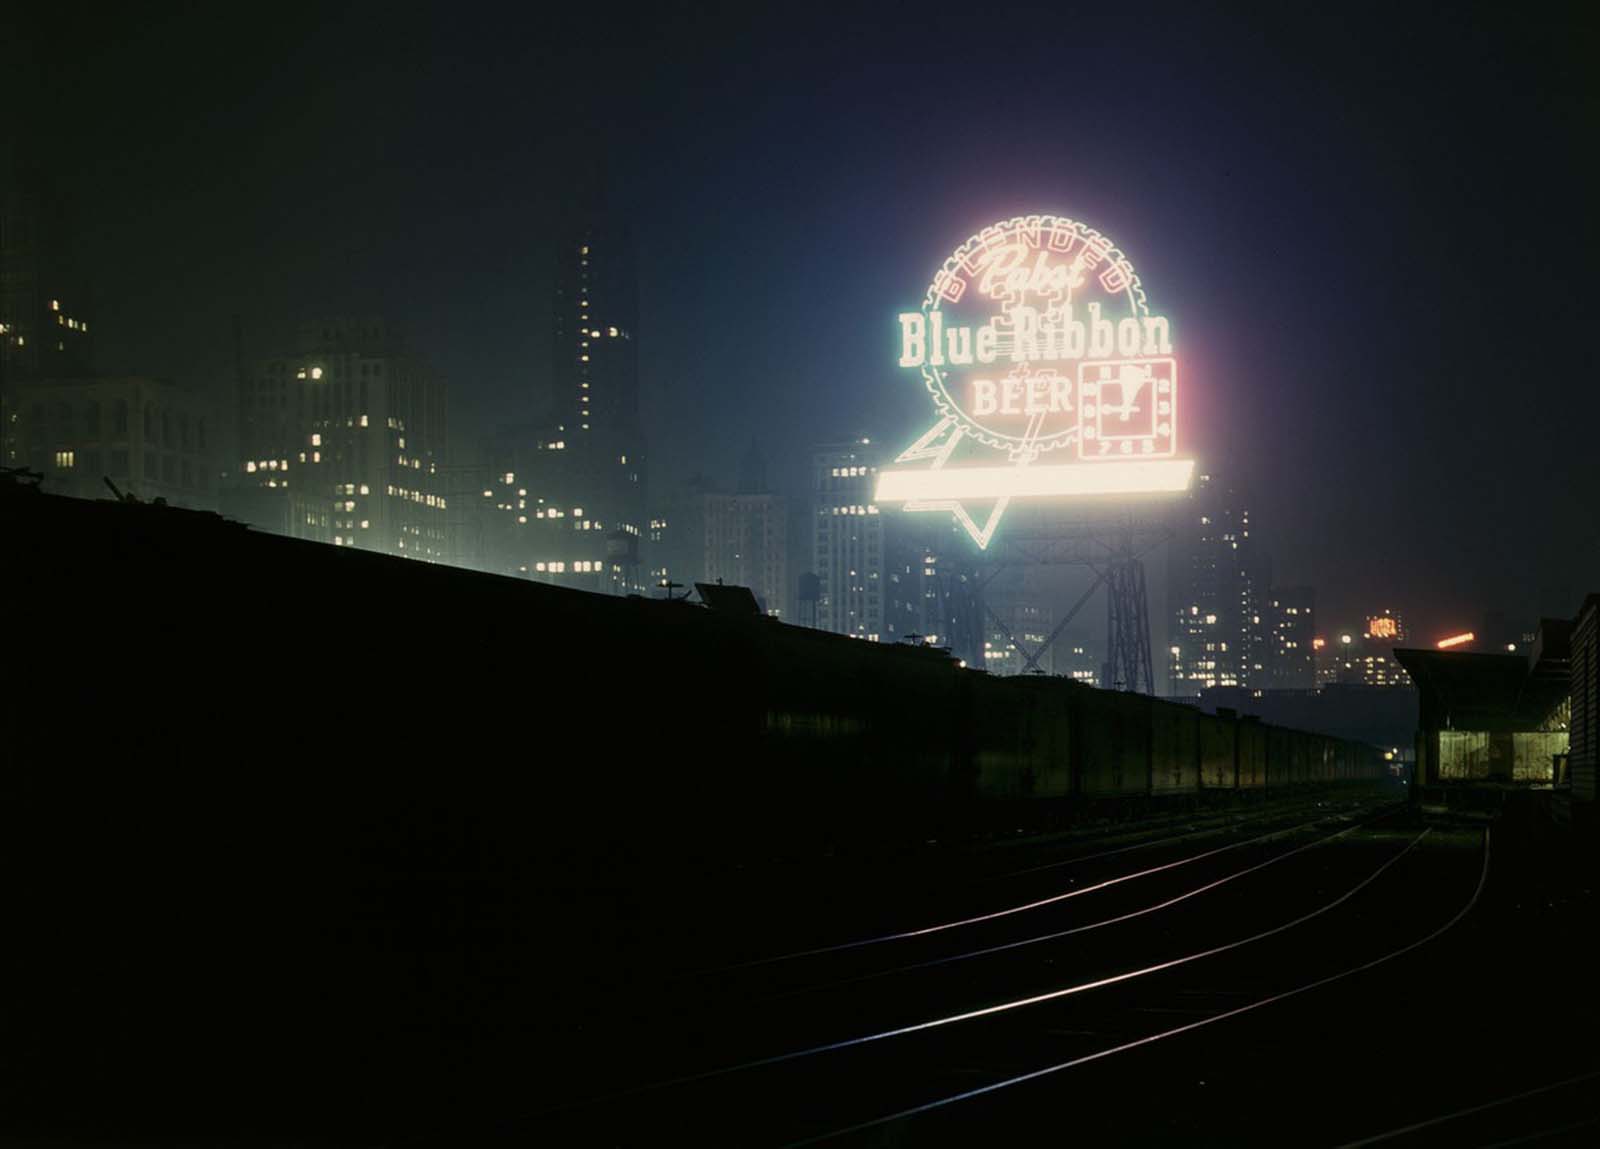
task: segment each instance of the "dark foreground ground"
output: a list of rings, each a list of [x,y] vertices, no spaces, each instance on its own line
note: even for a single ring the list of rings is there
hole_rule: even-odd
[[[262,908],[257,939],[225,908],[151,891],[148,913],[88,902],[60,937],[14,937],[11,944],[56,960],[20,963],[21,992],[5,1038],[4,1133],[16,1145],[707,1145],[1272,1144],[1590,1144],[1600,1137],[1600,1013],[1592,858],[1530,801],[1489,826],[1420,823],[1393,791],[1341,791],[1240,810],[1168,817],[1158,824],[928,845],[891,858],[824,857],[740,866],[689,864],[672,853],[553,858],[544,873],[493,884],[494,905],[451,883],[458,862],[419,849],[411,874],[377,880],[362,898]]]

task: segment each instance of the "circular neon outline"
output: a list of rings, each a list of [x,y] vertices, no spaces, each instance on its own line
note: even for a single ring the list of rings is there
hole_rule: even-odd
[[[969,436],[988,446],[1007,451],[1024,445],[1024,437],[1007,435],[990,430],[965,412],[947,387],[944,370],[924,363],[920,369],[926,386],[941,416],[955,420]],[[1125,253],[1100,232],[1066,216],[1040,214],[1038,218],[1042,229],[1049,220],[1052,230],[1057,223],[1068,224],[1082,243],[1104,238],[1109,246],[1103,262],[1125,264],[1130,278],[1126,292],[1133,317],[1149,317],[1149,309],[1139,276]],[[1007,237],[1016,234],[1033,216],[1018,216],[990,225],[958,246],[929,284],[922,308],[925,318],[934,310],[942,310],[938,284],[961,268],[962,258],[976,247],[986,246],[983,235],[999,227]],[[1081,421],[1078,425],[1027,445],[1041,453],[1073,444],[1081,435]]]

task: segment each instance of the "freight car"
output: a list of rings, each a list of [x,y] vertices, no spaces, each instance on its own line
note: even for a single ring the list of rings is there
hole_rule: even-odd
[[[934,827],[1024,805],[1062,812],[1142,808],[1209,795],[1267,793],[1385,776],[1377,750],[1236,716],[1050,678],[1001,679],[964,668],[938,649],[880,645],[678,602],[610,597],[255,533],[209,514],[0,491],[0,510],[17,557],[0,575],[13,612],[7,648],[31,667],[6,692],[11,749],[35,788],[103,807],[108,820],[139,811],[153,832],[175,823],[283,837],[453,817],[501,827],[505,835],[537,841],[725,844],[851,836],[915,838]],[[72,731],[64,767],[62,731]]]

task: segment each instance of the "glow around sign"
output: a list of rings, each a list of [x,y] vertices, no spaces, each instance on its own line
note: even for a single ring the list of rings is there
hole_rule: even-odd
[[[962,244],[935,274],[920,309],[898,315],[899,366],[919,371],[939,417],[931,429],[895,460],[925,466],[882,470],[875,498],[881,504],[902,503],[905,510],[951,510],[981,547],[986,547],[1011,499],[1181,491],[1188,487],[1193,463],[1176,459],[1177,367],[1168,318],[1150,310],[1140,280],[1128,258],[1100,233],[1064,216],[1031,215],[993,224]],[[992,503],[980,526],[967,504]]]

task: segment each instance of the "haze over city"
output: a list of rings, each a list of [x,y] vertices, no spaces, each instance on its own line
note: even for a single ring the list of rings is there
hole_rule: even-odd
[[[640,391],[655,491],[695,474],[730,475],[753,441],[798,486],[810,444],[867,430],[910,442],[926,405],[892,363],[893,312],[915,302],[946,253],[989,220],[1058,210],[1092,222],[1120,242],[1184,341],[1187,450],[1246,486],[1281,583],[1315,585],[1321,617],[1345,626],[1384,606],[1407,611],[1420,635],[1448,634],[1498,610],[1519,623],[1568,608],[1600,550],[1585,504],[1581,439],[1596,418],[1592,347],[1582,339],[1585,259],[1594,238],[1579,171],[1594,104],[1581,79],[1585,27],[1485,13],[1444,16],[1380,9],[1323,13],[1097,12],[1015,11],[975,45],[965,9],[797,16],[740,9],[458,14],[340,7],[122,15],[69,31],[43,22],[8,80],[41,113],[34,126],[74,215],[75,254],[93,291],[100,368],[175,376],[224,393],[231,387],[233,316],[241,316],[247,354],[271,354],[302,318],[378,313],[403,326],[447,382],[455,431],[525,420],[548,389],[554,222],[575,177],[599,161],[614,210],[630,222],[638,252]],[[1540,476],[1538,499],[1512,495],[1530,471]]]
[[[0,818],[7,934],[0,992],[0,1143],[34,1148],[563,1146],[1592,1145],[1600,1117],[1600,594],[1593,309],[1594,10],[1340,5],[391,6],[331,3],[26,9],[0,15]]]

